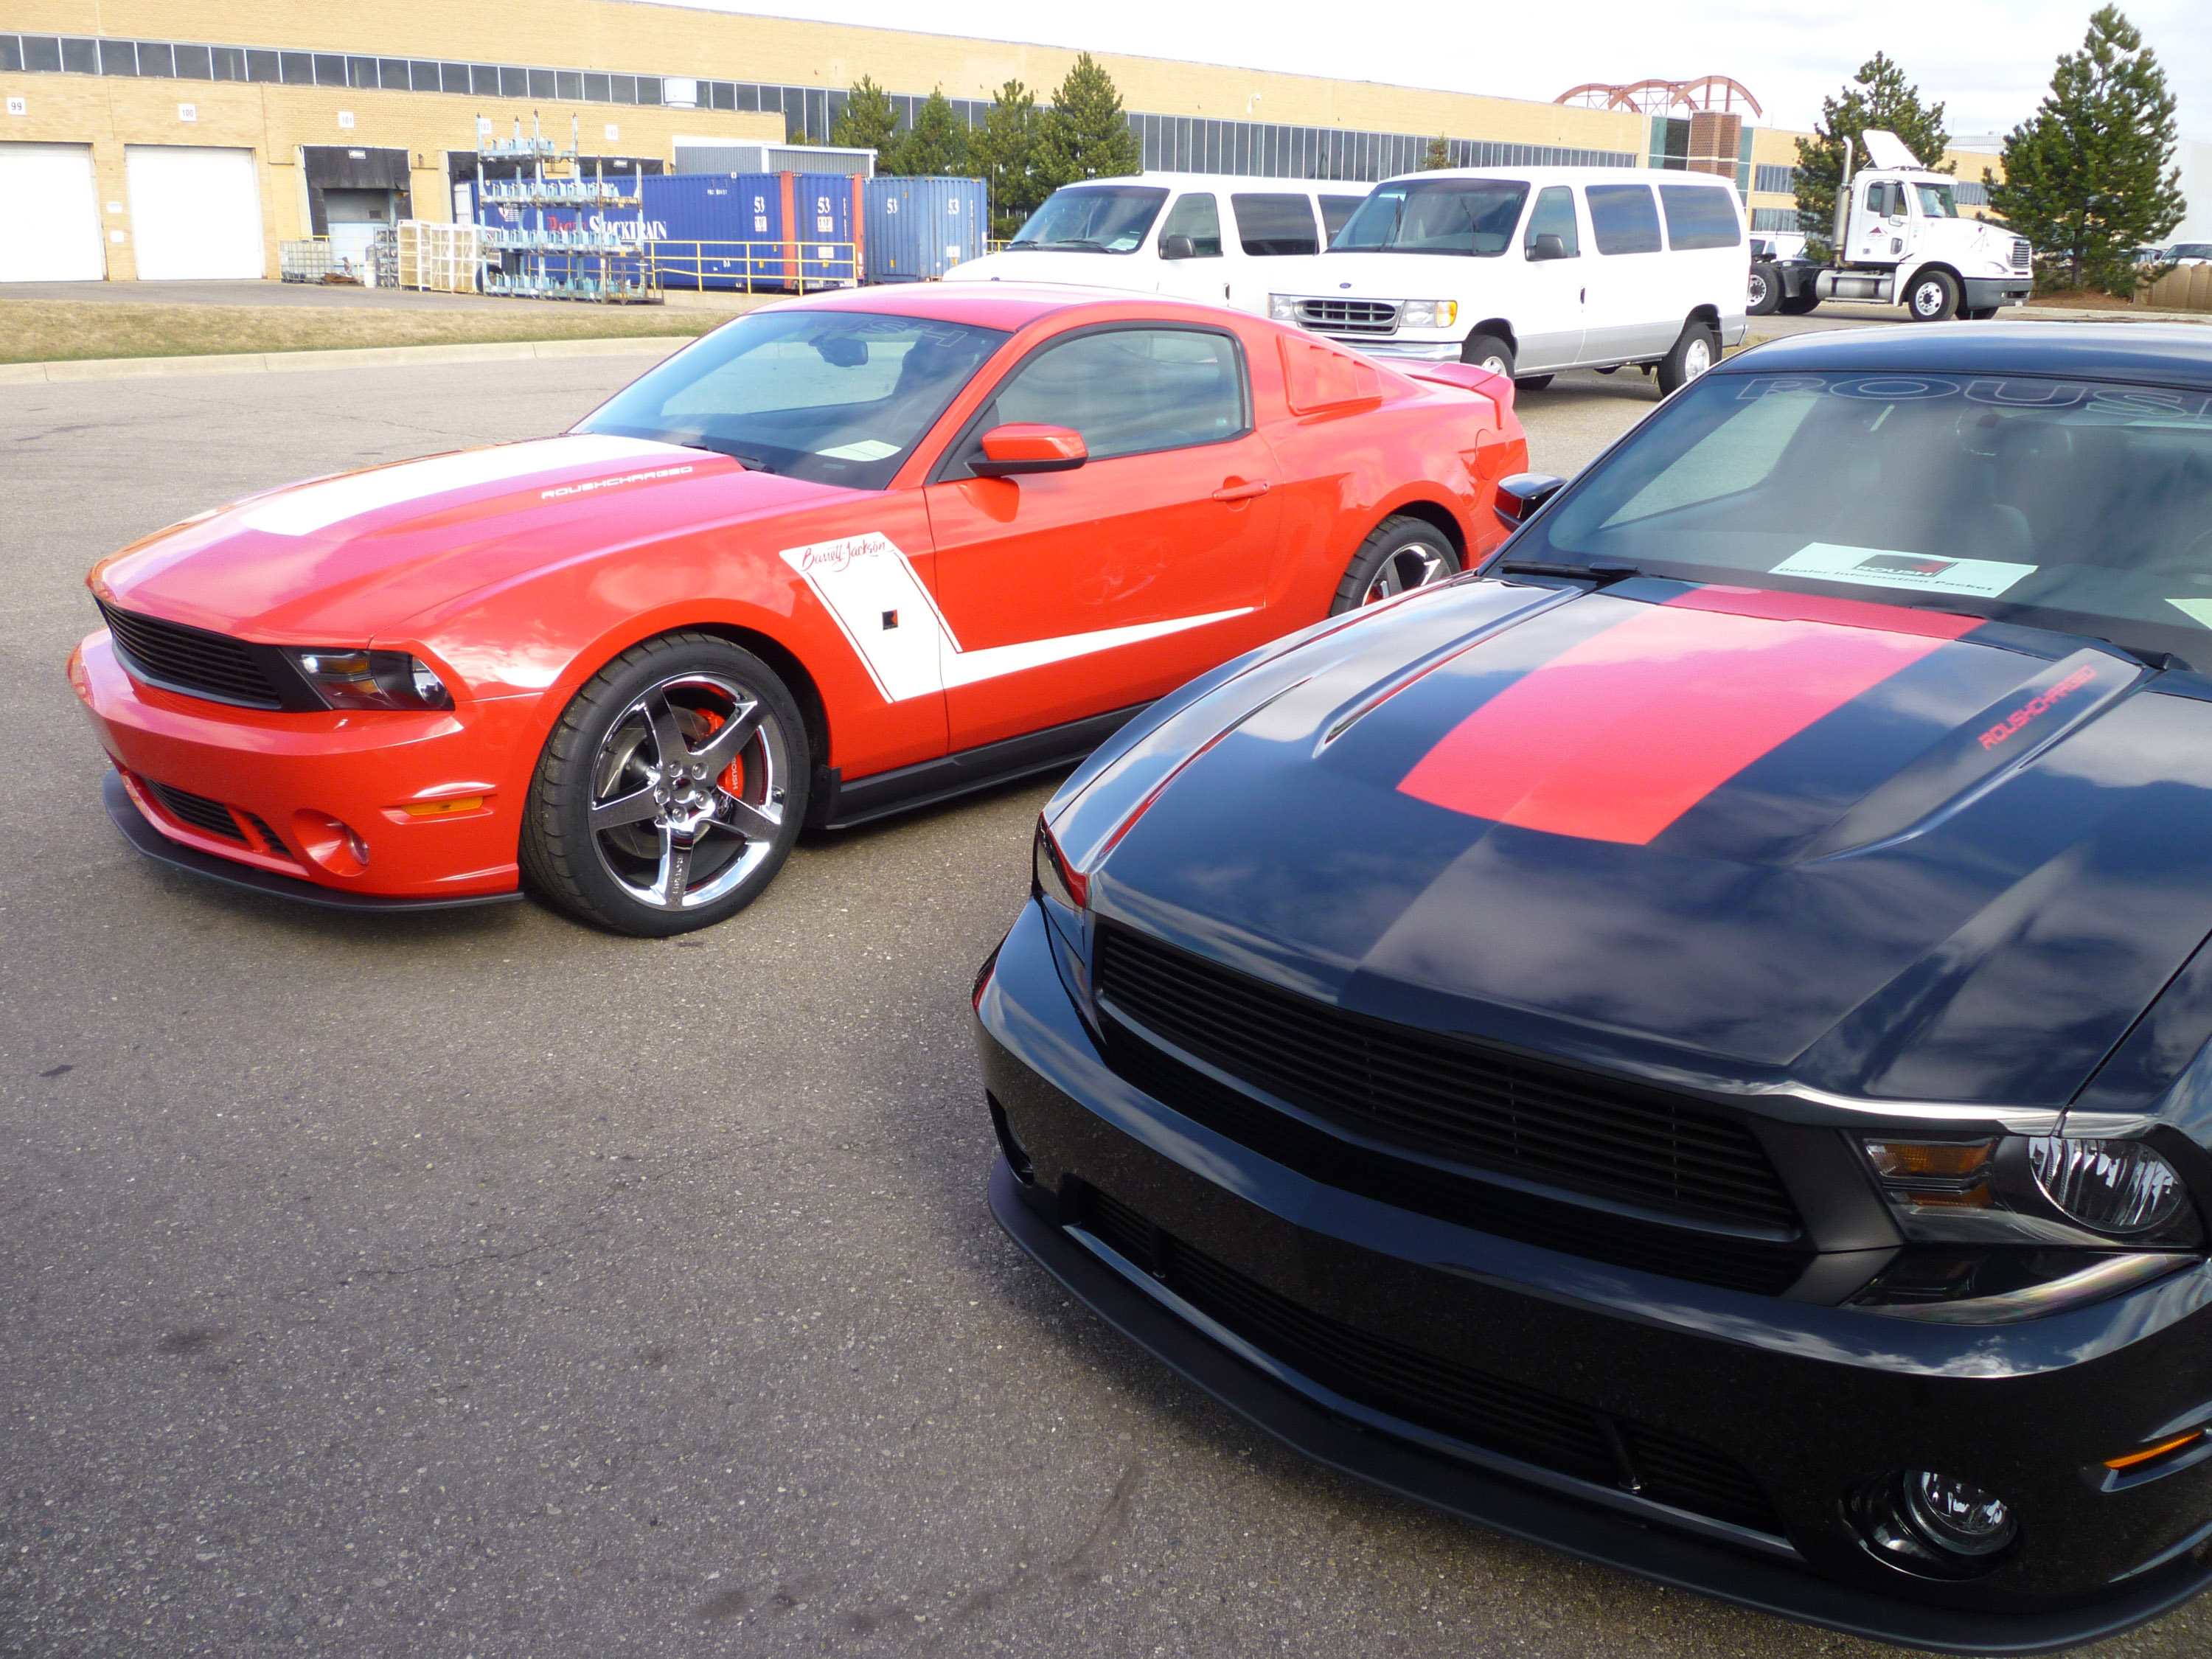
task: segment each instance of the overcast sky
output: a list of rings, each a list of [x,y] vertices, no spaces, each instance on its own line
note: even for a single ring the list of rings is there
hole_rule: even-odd
[[[2092,0],[1945,0],[1935,5],[1804,4],[1788,0],[1565,0],[1565,3],[1353,5],[1346,1],[1109,0],[1109,3],[1041,5],[1034,0],[687,0],[716,9],[1046,44],[1546,100],[1581,82],[1728,74],[1747,85],[1764,106],[1765,125],[1809,128],[1820,104],[1875,50],[1887,50],[1930,99],[1944,100],[1954,134],[2006,131],[2031,112],[2045,92],[2057,54],[2079,47]],[[2212,0],[2136,0],[2124,8],[2163,64],[2179,101],[2182,137],[2212,141]]]

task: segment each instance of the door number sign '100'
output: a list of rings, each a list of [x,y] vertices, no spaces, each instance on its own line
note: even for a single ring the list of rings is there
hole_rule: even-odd
[[[893,703],[1174,634],[1249,613],[1249,606],[974,650],[963,649],[904,554],[886,535],[873,533],[785,550],[780,556],[802,577],[836,620],[885,701]]]

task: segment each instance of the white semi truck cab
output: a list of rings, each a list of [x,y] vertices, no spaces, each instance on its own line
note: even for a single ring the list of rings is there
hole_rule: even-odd
[[[1914,321],[1990,318],[2002,307],[2024,305],[2032,292],[2032,248],[2026,240],[1996,224],[1960,216],[1954,177],[1923,167],[1893,132],[1870,129],[1863,136],[1869,165],[1855,172],[1848,138],[1832,237],[1833,262],[1824,265],[1803,259],[1753,260],[1747,310],[1751,314],[1803,314],[1826,299],[1903,305]]]

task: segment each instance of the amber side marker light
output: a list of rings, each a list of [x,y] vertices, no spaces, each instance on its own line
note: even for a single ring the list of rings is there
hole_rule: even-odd
[[[440,800],[408,803],[402,809],[411,817],[428,817],[480,810],[487,799],[480,794]]]
[[[2104,1467],[2113,1471],[2125,1470],[2159,1459],[2201,1442],[2205,1437],[2205,1431],[2200,1429],[2190,1431],[2149,1448],[2105,1461]]]

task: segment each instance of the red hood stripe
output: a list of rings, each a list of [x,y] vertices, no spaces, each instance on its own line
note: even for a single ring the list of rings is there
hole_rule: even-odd
[[[1820,719],[1975,627],[1981,620],[1869,604],[1738,589],[1700,589],[1636,611],[1510,684],[1455,726],[1401,781],[1402,793],[1470,816],[1567,836],[1638,845],[1647,843],[1722,784]]]

